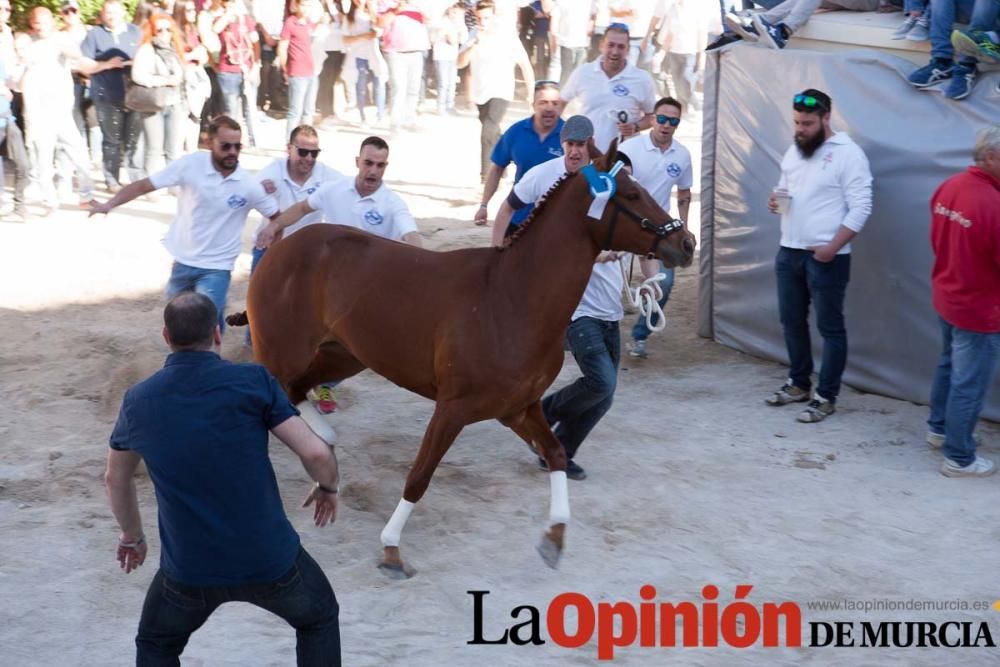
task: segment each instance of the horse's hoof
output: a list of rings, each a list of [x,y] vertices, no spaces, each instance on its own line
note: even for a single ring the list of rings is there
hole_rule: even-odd
[[[396,564],[383,562],[378,565],[378,569],[389,578],[395,580],[403,580],[411,578],[417,571],[403,564]]]
[[[537,550],[547,566],[553,569],[557,569],[563,548],[555,542],[548,534],[545,534],[537,548]]]

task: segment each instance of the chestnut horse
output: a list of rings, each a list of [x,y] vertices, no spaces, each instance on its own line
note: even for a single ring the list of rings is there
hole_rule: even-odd
[[[435,252],[391,241],[341,225],[312,225],[275,244],[260,262],[248,287],[246,313],[230,316],[230,324],[250,324],[255,359],[269,369],[322,437],[324,425],[305,396],[310,388],[325,381],[340,381],[368,368],[404,388],[437,402],[405,485],[402,499],[382,532],[383,568],[392,576],[411,576],[398,551],[402,529],[415,503],[421,499],[439,462],[466,424],[497,418],[539,453],[549,465],[551,490],[550,527],[538,549],[548,565],[555,567],[562,550],[569,513],[565,452],[544,418],[540,399],[562,368],[565,331],[587,285],[596,255],[607,248],[663,259],[668,266],[689,266],[694,252],[694,238],[675,221],[625,172],[614,175],[617,190],[598,219],[587,217],[593,198],[585,176],[573,173],[554,186],[504,248],[480,248]],[[613,160],[614,147],[594,165],[606,173]]]

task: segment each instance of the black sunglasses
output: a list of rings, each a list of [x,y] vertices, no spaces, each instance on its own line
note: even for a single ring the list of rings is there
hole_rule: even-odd
[[[295,146],[297,150],[299,157],[306,158],[304,157],[311,156],[317,159],[322,149],[308,149]]]
[[[227,142],[220,142],[220,145],[223,151],[227,152],[234,149],[238,152],[242,150],[242,143],[238,142],[233,143]]]
[[[826,104],[814,96],[802,94],[796,94],[793,99],[793,104],[795,108],[802,107],[806,110],[813,110],[818,107],[820,109],[824,111],[830,111]]]
[[[559,86],[559,82],[552,80],[537,80],[534,85],[534,90],[537,91],[543,87],[552,87],[558,90]]]
[[[671,125],[673,127],[677,127],[682,120],[678,117],[669,117],[663,114],[657,114],[655,118],[658,124],[662,125],[667,124]]]

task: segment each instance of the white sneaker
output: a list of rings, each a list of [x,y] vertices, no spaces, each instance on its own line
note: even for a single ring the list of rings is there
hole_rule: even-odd
[[[906,38],[908,34],[916,24],[918,17],[910,15],[904,21],[891,36],[891,40],[901,40]]]
[[[647,358],[648,354],[646,350],[646,340],[637,340],[629,345],[629,354],[631,357],[642,358]]]
[[[919,42],[929,40],[929,33],[930,19],[925,14],[917,19],[912,29],[907,33],[906,38],[909,41]]]
[[[991,460],[984,457],[976,456],[975,460],[970,464],[966,466],[961,466],[951,459],[945,458],[941,466],[941,470],[942,474],[948,477],[985,477],[993,474],[996,470],[994,463]]]

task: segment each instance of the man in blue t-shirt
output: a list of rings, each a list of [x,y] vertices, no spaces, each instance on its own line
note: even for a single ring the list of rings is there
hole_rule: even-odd
[[[90,30],[80,46],[83,55],[100,63],[111,60],[116,65],[92,75],[90,80],[91,94],[102,135],[102,161],[106,186],[110,193],[116,193],[120,188],[120,169],[124,153],[131,182],[139,180],[144,176],[136,155],[141,126],[140,114],[130,110],[124,105],[126,77],[130,76],[130,65],[141,38],[141,32],[137,26],[127,22],[125,8],[120,0],[106,0],[101,11],[101,24]]]
[[[161,546],[160,567],[148,589],[136,638],[138,664],[175,664],[188,640],[220,604],[229,601],[245,601],[277,614],[296,629],[298,665],[340,665],[339,605],[325,574],[300,544],[299,537],[286,517],[268,453],[268,431],[272,432],[299,456],[307,472],[316,482],[303,506],[315,503],[314,520],[319,527],[336,520],[338,469],[334,453],[303,421],[273,377],[259,364],[233,364],[218,357],[221,337],[215,304],[208,297],[189,290],[173,298],[165,308],[163,336],[172,351],[162,370],[127,391],[110,442],[106,479],[112,511],[121,529],[116,558],[127,573],[144,563],[147,550],[133,477],[139,462],[144,461],[155,489]]]
[[[560,133],[564,122],[561,118],[563,104],[560,98],[558,83],[548,81],[538,81],[535,86],[532,116],[512,124],[501,137],[492,152],[490,169],[486,177],[481,203],[474,217],[475,224],[482,226],[487,224],[489,202],[496,192],[505,169],[512,161],[516,166],[515,185],[527,171],[537,165],[563,155],[560,139]],[[528,216],[534,204],[516,212],[510,224],[518,225]]]

